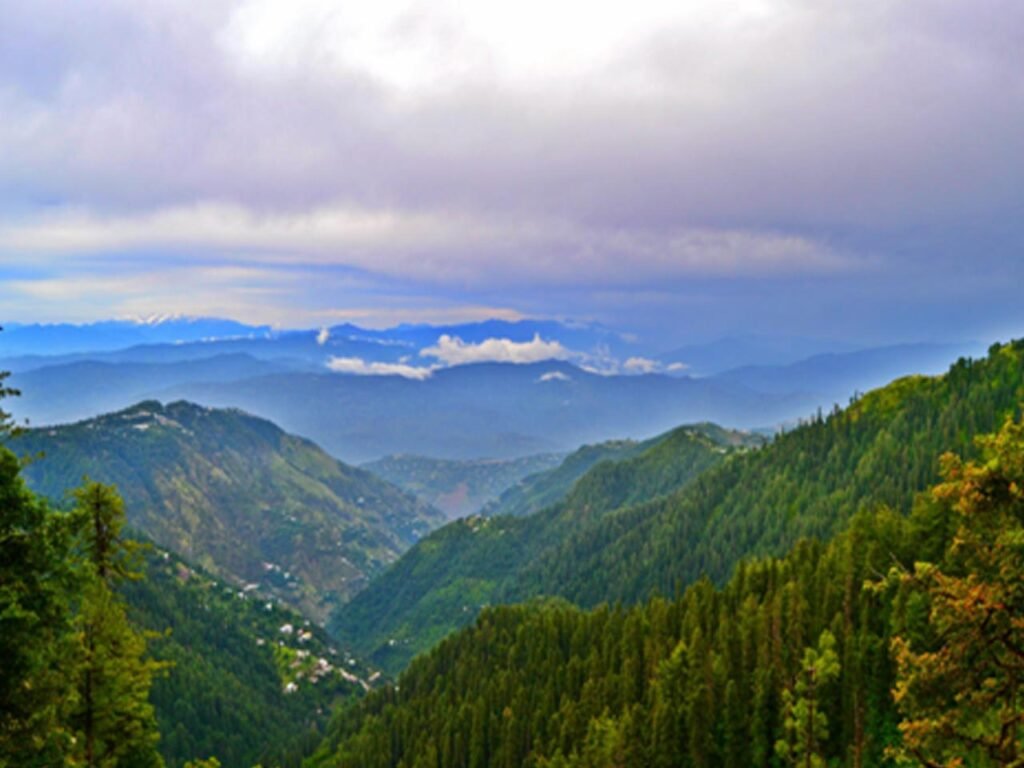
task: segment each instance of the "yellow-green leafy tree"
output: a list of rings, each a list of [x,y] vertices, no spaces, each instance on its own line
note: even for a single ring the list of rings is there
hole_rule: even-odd
[[[1024,518],[1024,424],[1008,421],[998,434],[982,439],[983,459],[966,463],[949,454],[943,460],[944,481],[933,490],[934,501],[949,514],[956,531],[941,564],[920,563],[901,579],[911,601],[923,606],[927,619],[924,629],[902,631],[892,642],[898,677],[893,692],[903,718],[900,727],[903,744],[892,753],[905,764],[940,768],[1024,766]]]

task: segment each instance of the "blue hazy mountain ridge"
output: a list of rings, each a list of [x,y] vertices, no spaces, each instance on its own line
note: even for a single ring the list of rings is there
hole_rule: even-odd
[[[88,359],[122,362],[161,362],[202,358],[228,353],[245,353],[261,359],[304,361],[322,367],[330,357],[357,357],[368,362],[404,362],[425,367],[436,361],[419,353],[436,344],[441,336],[447,335],[468,344],[478,344],[489,339],[503,339],[518,343],[530,342],[536,337],[559,344],[566,350],[595,357],[610,356],[621,358],[650,352],[645,347],[612,330],[599,325],[542,320],[496,320],[450,325],[401,325],[384,330],[368,329],[350,324],[310,330],[271,329],[267,326],[249,326],[229,320],[173,320],[149,324],[126,321],[112,321],[87,325],[9,325],[0,338],[0,358],[5,370],[21,370]]]
[[[290,431],[310,437],[343,460],[358,463],[398,452],[453,459],[510,458],[536,453],[565,451],[614,436],[651,436],[681,423],[710,420],[732,427],[771,422],[808,412],[808,401],[785,395],[762,395],[738,384],[659,375],[605,376],[590,373],[565,362],[552,361],[530,364],[485,363],[441,369],[425,380],[331,374],[279,373],[227,383],[195,383],[178,386],[158,395],[162,398],[181,398],[213,406],[235,405],[274,421]]]
[[[141,344],[173,343],[199,341],[206,339],[264,335],[271,331],[269,326],[255,326],[219,318],[168,317],[148,320],[112,320],[86,324],[57,323],[49,324],[30,324],[6,323],[0,339],[0,357],[11,357],[21,355],[57,355],[78,352],[95,352],[118,349]]]
[[[493,319],[479,322],[447,325],[405,324],[381,331],[363,329],[353,325],[338,326],[331,329],[331,334],[356,339],[373,339],[377,341],[401,345],[418,350],[435,344],[440,336],[445,335],[458,338],[467,343],[478,344],[489,339],[501,338],[519,343],[528,342],[538,336],[546,340],[555,340],[568,349],[588,353],[601,352],[620,357],[639,354],[651,354],[651,349],[634,338],[599,324],[563,322],[552,320],[527,320],[509,321]]]
[[[161,363],[193,361],[226,355],[243,355],[291,367],[322,370],[331,356],[353,356],[372,362],[395,362],[410,353],[407,348],[374,340],[335,336],[322,343],[318,341],[319,331],[288,331],[247,338],[229,338],[200,341],[137,345],[115,350],[90,351],[86,350],[57,355],[18,355],[2,359],[3,369],[17,372],[87,360],[105,362]]]
[[[832,353],[842,354],[858,351],[858,345],[837,340],[792,336],[775,336],[760,334],[744,334],[728,336],[708,341],[691,343],[657,354],[657,359],[667,365],[677,363],[684,365],[686,373],[696,376],[711,376],[745,366],[784,366],[819,354]]]
[[[817,355],[786,365],[768,366],[748,365],[723,372],[714,377],[717,381],[732,381],[764,393],[785,393],[806,392],[821,396],[841,394],[848,396],[853,393],[851,387],[861,392],[876,388],[909,373],[933,375],[945,372],[951,362],[961,357],[976,356],[985,353],[982,345],[973,343],[957,344],[921,344],[896,345],[860,350],[842,354],[831,352]]]
[[[819,357],[791,367],[743,369],[708,378],[595,375],[566,362],[552,361],[522,365],[489,363],[442,368],[423,381],[393,376],[361,376],[333,373],[292,359],[262,360],[242,353],[163,363],[82,361],[15,373],[10,382],[25,393],[11,405],[16,416],[37,425],[75,421],[128,406],[143,399],[186,399],[214,406],[236,406],[281,424],[286,429],[312,439],[340,459],[356,464],[399,452],[452,459],[513,458],[535,453],[566,451],[611,438],[645,438],[681,423],[710,420],[732,427],[764,427],[807,416],[817,408],[846,402],[855,391],[869,389],[878,379],[930,370],[937,361],[952,362],[956,350],[922,347]]]
[[[973,341],[959,343],[929,342],[859,345],[833,340],[804,337],[759,335],[753,334],[722,338],[710,342],[687,345],[655,356],[665,365],[683,363],[685,373],[698,377],[721,376],[742,381],[755,389],[763,383],[766,391],[774,391],[787,374],[796,382],[810,373],[812,386],[832,385],[829,376],[854,375],[868,367],[878,368],[868,387],[888,383],[890,374],[941,372],[959,356],[984,354],[988,345]],[[905,366],[923,366],[929,370],[911,370]],[[800,389],[787,382],[788,391]]]
[[[278,331],[220,321],[170,321],[159,324],[103,323],[90,326],[13,326],[0,335],[0,356],[20,347],[6,342],[17,334],[54,335],[66,348],[72,340],[83,348],[63,356],[25,355],[0,359],[0,369],[13,369],[12,383],[26,394],[12,407],[16,415],[38,425],[68,422],[123,408],[143,399],[188,399],[210,405],[242,407],[316,441],[341,460],[359,463],[398,453],[448,459],[515,458],[537,453],[570,451],[582,444],[617,438],[647,438],[680,423],[712,420],[730,427],[763,429],[796,420],[903,374],[938,372],[970,348],[953,345],[914,344],[818,355],[783,365],[743,365],[711,376],[663,375],[596,375],[577,360],[522,364],[476,363],[437,369],[423,381],[391,376],[362,376],[329,371],[327,362],[337,357],[424,367],[439,362],[421,353],[447,334],[470,346],[493,338],[521,344],[538,338],[609,360],[642,351],[631,339],[601,326],[544,321],[489,321],[446,326],[408,325],[377,331],[347,324],[324,330]],[[684,348],[663,359],[699,365],[774,359],[827,344],[817,340],[797,340],[789,353],[776,337],[746,337]],[[125,334],[214,334],[219,328],[226,335],[92,352],[83,351],[108,339],[112,327]]]
[[[150,399],[154,393],[193,381],[228,382],[266,375],[286,370],[281,364],[256,359],[248,355],[232,354],[170,363],[120,363],[86,360],[16,372],[8,381],[22,393],[10,409],[19,421],[27,420],[32,425],[45,425],[72,422],[125,408],[141,400]]]

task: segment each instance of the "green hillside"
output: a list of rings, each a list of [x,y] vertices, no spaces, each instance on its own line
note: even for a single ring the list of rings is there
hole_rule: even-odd
[[[169,768],[180,768],[186,761],[215,754],[225,768],[248,768],[260,761],[264,766],[294,766],[317,742],[332,707],[347,698],[362,696],[370,673],[353,659],[337,653],[322,630],[280,603],[268,601],[214,579],[168,553],[153,550],[146,559],[145,579],[129,582],[122,588],[133,623],[155,633],[150,641],[151,656],[174,664],[166,675],[155,680],[150,694],[161,735],[158,747]]]
[[[482,509],[481,514],[492,516],[508,515],[523,516],[538,512],[559,502],[570,492],[577,481],[596,465],[605,462],[621,462],[644,453],[660,442],[665,453],[673,450],[671,442],[665,440],[666,434],[645,441],[625,440],[611,440],[581,447],[570,454],[557,466],[524,478]],[[701,432],[723,448],[760,447],[766,440],[759,435],[726,429],[710,423],[702,423],[688,427]],[[649,466],[655,463],[653,454],[637,466]],[[670,488],[672,481],[669,477],[663,487]],[[629,472],[628,465],[624,464],[619,469]],[[645,493],[641,488],[637,495],[642,497]],[[689,476],[689,470],[684,468],[684,472]],[[657,482],[653,479],[641,482]]]
[[[593,466],[603,461],[618,461],[635,455],[650,447],[650,443],[631,440],[612,440],[596,444],[583,446],[570,454],[558,465],[545,471],[528,476],[506,490],[497,498],[483,508],[480,513],[489,516],[498,516],[502,515],[523,516],[537,512],[558,502],[570,491],[575,482]]]
[[[440,513],[365,471],[341,464],[304,439],[288,435],[271,423],[236,410],[214,410],[179,401],[165,406],[150,400],[123,411],[71,425],[30,430],[10,444],[19,455],[43,455],[25,469],[26,482],[34,490],[60,503],[69,489],[79,485],[83,477],[117,485],[125,500],[129,525],[166,548],[216,574],[240,584],[253,584],[319,620],[362,588],[369,577],[393,561],[417,539],[442,521]]]
[[[723,583],[743,557],[785,553],[800,537],[828,538],[841,530],[856,511],[884,504],[907,512],[914,496],[937,477],[939,455],[947,449],[963,456],[974,455],[974,437],[996,429],[1006,417],[1019,415],[1024,397],[1024,341],[992,347],[988,356],[978,360],[961,359],[942,377],[907,377],[863,396],[844,410],[817,417],[792,432],[779,436],[767,449],[737,455],[674,494],[647,504],[626,506],[582,528],[526,566],[507,598],[524,598],[538,594],[563,596],[581,606],[617,601],[638,602],[655,593],[670,595],[704,575]]]
[[[400,670],[416,654],[429,648],[453,630],[472,621],[481,607],[496,602],[512,585],[513,576],[546,549],[622,504],[654,498],[686,483],[740,447],[759,443],[757,438],[705,425],[680,428],[640,446],[634,443],[618,444],[613,450],[637,454],[620,462],[600,461],[583,474],[562,501],[540,513],[524,517],[472,517],[449,524],[421,541],[333,617],[329,628],[338,639],[392,672]],[[607,445],[598,450],[585,449],[566,460],[577,461],[585,453],[609,454]]]
[[[502,493],[525,478],[557,466],[563,458],[560,454],[544,453],[513,459],[487,459],[465,460],[443,459],[405,454],[388,456],[361,466],[441,510],[451,520],[479,512],[483,506],[493,503]]]
[[[952,454],[945,462],[945,481],[920,498],[909,518],[884,508],[860,515],[830,543],[802,540],[784,557],[744,562],[722,589],[703,578],[674,600],[655,598],[632,608],[602,606],[588,613],[556,598],[485,610],[476,623],[413,662],[397,683],[340,712],[310,766],[420,767],[530,766],[545,768],[719,766],[723,768],[764,768],[793,765],[849,767],[911,765],[1010,766],[1024,758],[1024,741],[1019,730],[1024,632],[1024,598],[1019,585],[1024,562],[1024,424],[1017,422],[982,442],[981,462],[965,465]],[[887,412],[894,389],[866,405]],[[852,418],[865,419],[867,412],[857,408]]]
[[[673,463],[671,443],[657,445],[629,461],[598,464],[576,484],[567,500],[531,517],[464,521],[440,530],[413,549],[332,619],[330,628],[342,640],[393,672],[456,626],[465,625],[484,604],[523,601],[535,596],[561,596],[584,608],[606,602],[639,603],[654,594],[672,596],[704,574],[722,583],[742,558],[755,554],[782,554],[802,537],[830,538],[858,510],[884,504],[906,512],[914,496],[936,477],[939,454],[947,448],[971,456],[974,436],[995,428],[1005,416],[1017,414],[1024,397],[1024,342],[994,347],[986,359],[958,361],[945,376],[904,378],[857,400],[848,409],[817,417],[759,450],[734,452],[712,469],[698,450],[695,464],[684,453]]]

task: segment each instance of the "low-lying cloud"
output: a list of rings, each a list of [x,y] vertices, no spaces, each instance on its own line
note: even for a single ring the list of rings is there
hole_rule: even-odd
[[[661,370],[662,366],[658,361],[643,357],[635,356],[629,358],[624,362],[622,367],[624,372],[634,374],[643,374],[654,373]]]
[[[431,367],[420,367],[399,363],[374,362],[355,357],[331,357],[327,363],[327,367],[334,372],[346,374],[368,376],[399,376],[410,379],[419,380],[424,380],[431,377],[435,369]]]
[[[467,343],[457,336],[441,335],[435,345],[421,350],[420,356],[434,358],[449,366],[475,363],[496,362],[522,364],[554,359],[563,360],[570,358],[573,354],[558,341],[544,341],[538,333],[530,342],[518,342],[505,338],[490,338],[478,343]]]
[[[538,382],[544,383],[548,382],[557,381],[563,382],[571,380],[571,377],[567,374],[561,371],[551,371],[541,375],[538,379]]]

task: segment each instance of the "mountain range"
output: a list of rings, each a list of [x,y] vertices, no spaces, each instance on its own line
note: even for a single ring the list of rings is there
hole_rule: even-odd
[[[125,410],[70,425],[28,430],[9,443],[15,452],[34,458],[23,472],[29,487],[58,502],[85,477],[117,485],[125,500],[129,525],[169,550],[215,574],[263,594],[273,596],[320,620],[366,585],[367,579],[390,563],[420,537],[444,521],[443,514],[370,473],[338,462],[309,441],[287,434],[272,423],[235,410],[215,410],[180,401],[165,405],[147,400]]]
[[[812,660],[835,657],[836,679],[820,687],[820,710],[832,730],[814,747],[835,764],[882,764],[897,741],[903,712],[890,697],[902,663],[889,655],[899,642],[935,642],[907,580],[866,587],[890,569],[907,574],[920,560],[963,566],[965,505],[1016,500],[1020,462],[1024,342],[993,345],[983,359],[960,358],[941,375],[909,375],[795,422],[771,437],[699,421],[650,438],[604,441],[573,451],[558,464],[528,474],[530,462],[486,462],[480,486],[497,490],[500,466],[514,484],[473,515],[442,526],[446,515],[366,471],[342,464],[308,441],[236,408],[150,400],[75,424],[31,428],[10,444],[27,459],[27,482],[60,505],[84,475],[120,485],[133,529],[165,548],[150,553],[149,580],[125,587],[136,622],[156,632],[173,624],[181,634],[152,640],[155,654],[177,662],[182,673],[152,687],[171,765],[210,747],[222,750],[229,765],[296,765],[318,740],[329,707],[340,706],[309,765],[548,765],[770,765],[793,741],[785,720]],[[304,423],[326,435],[348,428],[340,440],[398,441],[398,423],[416,424],[420,440],[440,440],[450,424],[465,448],[472,424],[489,426],[478,447],[515,423],[517,446],[561,430],[573,435],[657,421],[659,407],[760,408],[761,417],[802,398],[795,386],[822,391],[911,366],[930,374],[935,357],[956,351],[919,346],[818,356],[781,365],[751,366],[701,378],[662,375],[600,376],[568,361],[453,365],[422,378],[325,374],[298,357],[274,359],[238,352],[155,362],[80,359],[18,371],[70,413],[77,383],[83,398],[103,403],[151,387],[240,395],[267,409],[297,398]],[[425,494],[473,476],[482,462],[405,456],[382,464],[394,479]],[[399,676],[396,685],[369,692],[370,670],[358,657]],[[954,490],[995,472],[995,495]],[[945,483],[928,496],[945,450]],[[600,425],[582,423],[585,407],[604,415]],[[981,457],[985,463],[962,471],[956,461]],[[1003,427],[1000,436],[978,444],[976,437]],[[314,625],[327,618],[331,638]]]
[[[508,460],[541,453],[562,453],[612,438],[646,439],[682,423],[709,420],[731,427],[775,429],[903,374],[940,372],[955,358],[974,351],[973,345],[912,344],[819,354],[793,362],[794,353],[822,349],[824,342],[809,342],[787,353],[778,339],[732,339],[677,350],[658,359],[642,356],[649,348],[603,327],[543,321],[492,321],[452,326],[406,326],[380,331],[348,325],[309,331],[280,331],[213,321],[171,321],[149,325],[115,324],[119,337],[107,326],[12,326],[0,334],[0,367],[14,371],[11,382],[25,393],[12,407],[17,417],[34,425],[65,423],[128,407],[142,399],[187,400],[218,407],[240,407],[320,444],[338,459],[357,464],[399,454],[450,460]],[[140,336],[175,339],[109,350],[112,340]],[[566,358],[536,360],[539,354]]]
[[[459,597],[469,614],[503,582],[495,606],[484,609],[476,621],[415,659],[393,687],[370,695],[337,717],[309,766],[399,764],[585,766],[780,765],[799,753],[811,765],[891,765],[895,755],[940,755],[943,764],[998,765],[1002,752],[987,750],[988,740],[1015,754],[1020,740],[1000,741],[1003,711],[1015,722],[1016,689],[992,695],[996,680],[1012,680],[1021,605],[989,596],[1015,594],[1020,577],[1022,459],[1024,455],[1024,341],[992,346],[986,358],[957,361],[943,376],[907,376],[857,398],[846,408],[815,416],[758,449],[733,451],[686,480],[673,472],[675,450],[652,462],[646,454],[602,465],[582,498],[585,474],[562,503],[524,518],[500,517],[456,522],[422,540],[374,583],[389,586],[390,606],[370,586],[333,625],[373,643],[381,625],[401,629],[403,607],[421,630],[441,634],[425,620]],[[567,515],[574,522],[538,545],[527,533],[531,521]],[[376,654],[386,663],[402,664],[402,635],[393,634]],[[671,475],[676,487],[649,493]],[[432,613],[417,616],[415,604],[431,606]]]
[[[332,632],[392,671],[456,627],[468,623],[483,605],[557,595],[585,608],[604,602],[639,602],[655,594],[670,595],[704,575],[723,582],[743,557],[783,553],[802,537],[832,537],[858,510],[884,504],[906,512],[914,496],[936,478],[939,454],[947,449],[971,456],[974,435],[996,428],[1007,415],[1019,414],[1024,383],[1024,342],[998,347],[982,360],[961,360],[941,377],[904,377],[826,416],[817,416],[758,450],[753,436],[735,435],[707,425],[677,430],[624,458],[598,463],[580,477],[562,500],[525,517],[472,518],[445,526],[417,544],[331,619]]]
[[[584,448],[567,458],[561,467],[536,475],[527,485],[544,490],[563,485],[591,457],[603,456],[572,483],[563,499],[538,513],[523,516],[471,517],[451,523],[419,542],[396,563],[335,614],[329,626],[331,633],[358,653],[391,672],[399,671],[414,655],[429,648],[454,629],[472,621],[480,607],[501,601],[517,573],[550,549],[569,540],[616,508],[653,499],[683,486],[733,453],[762,445],[763,440],[753,435],[726,431],[712,425],[685,426],[641,444],[622,443]]]

